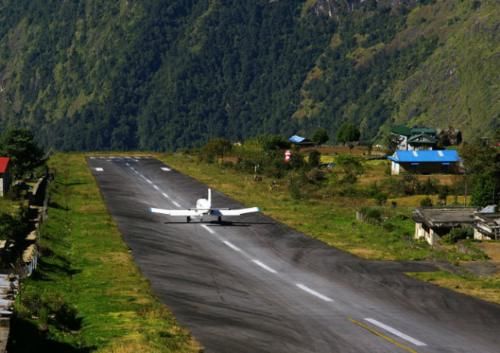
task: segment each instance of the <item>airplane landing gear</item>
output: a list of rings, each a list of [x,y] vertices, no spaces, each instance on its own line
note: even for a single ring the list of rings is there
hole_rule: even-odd
[[[222,217],[220,216],[218,216],[218,223],[221,223],[222,221]]]
[[[189,222],[190,224],[191,219],[190,215],[189,217],[188,215],[186,220],[188,224]]]

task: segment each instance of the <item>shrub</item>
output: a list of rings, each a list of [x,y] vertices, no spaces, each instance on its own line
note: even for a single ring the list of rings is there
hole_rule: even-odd
[[[318,145],[322,145],[323,144],[329,140],[329,137],[327,132],[326,129],[322,128],[318,128],[314,133],[312,137],[312,141],[316,144]]]
[[[427,197],[423,198],[420,202],[420,206],[423,207],[432,207],[433,205],[432,199],[430,197]]]
[[[439,183],[436,179],[432,178],[428,178],[424,183],[418,183],[417,181],[417,193],[422,194],[427,194],[427,195],[431,194],[435,194],[439,192]]]
[[[306,177],[309,182],[314,183],[318,183],[323,181],[327,178],[325,178],[325,173],[321,170],[319,168],[315,168],[306,173]]]
[[[72,331],[79,330],[81,327],[82,320],[78,317],[78,313],[76,308],[67,304],[68,303],[63,303],[55,312],[55,319],[58,327],[63,330]]]
[[[446,186],[442,186],[439,190],[438,198],[440,202],[442,205],[446,205],[447,201],[447,198],[449,194],[449,187],[445,185]]]
[[[387,194],[382,192],[379,192],[374,195],[375,202],[376,200],[377,205],[382,206],[387,202],[388,196]]]
[[[375,208],[367,207],[362,207],[359,212],[361,213],[362,217],[365,222],[370,223],[378,224],[382,222],[383,216],[382,218],[382,213],[379,209]]]
[[[442,237],[442,241],[449,243],[456,243],[457,241],[473,237],[473,232],[474,234],[473,228],[469,227],[460,227],[456,228],[453,228],[450,232],[450,233]]]
[[[356,158],[348,155],[340,155],[337,159],[337,165],[341,168],[344,173],[344,176],[341,181],[343,182],[352,184],[356,182],[359,175],[363,174],[364,170],[363,166],[360,161]]]
[[[289,192],[291,198],[297,200],[302,198],[301,187],[300,183],[295,179],[293,178],[290,180],[288,188]]]
[[[216,138],[209,141],[202,149],[200,153],[200,158],[205,161],[209,163],[213,163],[216,158],[223,158],[225,154],[231,151],[232,145],[230,141],[226,139],[220,138]]]
[[[321,154],[320,152],[316,150],[313,150],[309,152],[308,161],[309,166],[312,168],[318,167],[320,164]]]

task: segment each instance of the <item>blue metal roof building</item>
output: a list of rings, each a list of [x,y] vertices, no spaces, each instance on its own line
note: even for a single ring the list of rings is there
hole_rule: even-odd
[[[455,173],[459,172],[459,165],[461,161],[459,154],[456,150],[422,150],[416,151],[398,150],[393,155],[387,158],[392,162],[391,175],[398,175],[401,167],[410,172],[427,174],[434,173]]]
[[[308,139],[307,138],[296,135],[293,135],[288,139],[289,141],[290,142],[297,145],[313,145],[313,142]]]

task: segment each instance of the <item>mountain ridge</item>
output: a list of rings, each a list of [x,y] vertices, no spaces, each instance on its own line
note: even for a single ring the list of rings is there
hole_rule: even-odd
[[[332,137],[344,121],[360,125],[363,141],[379,139],[392,124],[401,123],[446,127],[452,125],[463,130],[466,138],[490,134],[500,123],[500,90],[498,86],[500,6],[496,1],[416,1],[359,1],[317,0],[295,1],[176,0],[166,4],[157,0],[123,1],[112,3],[84,0],[74,2],[6,0],[0,12],[0,128],[23,125],[33,129],[42,144],[64,150],[125,149],[169,150],[200,145],[216,135],[237,140],[264,133],[309,133],[319,126],[325,127]]]

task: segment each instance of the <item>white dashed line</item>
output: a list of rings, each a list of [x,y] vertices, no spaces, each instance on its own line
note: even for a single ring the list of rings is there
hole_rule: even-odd
[[[215,234],[215,231],[214,231],[205,225],[202,225],[202,227],[210,233],[213,234]]]
[[[417,346],[426,346],[426,344],[418,340],[399,331],[398,330],[376,320],[371,318],[365,318],[364,320],[395,335]]]
[[[324,301],[329,302],[333,302],[333,299],[330,298],[300,283],[296,283],[296,286],[306,292],[323,300]]]
[[[94,160],[96,158],[92,156],[92,157],[89,158],[92,160]]]
[[[103,172],[103,168],[98,167],[94,169],[96,170],[95,171],[99,172]]]
[[[181,205],[175,201],[172,201],[173,204],[177,207],[181,207]]]
[[[129,166],[130,168],[130,165],[127,161],[126,166]]]
[[[170,199],[170,198],[166,193],[162,193],[162,197],[163,196],[168,199]]]
[[[160,190],[158,186],[157,185],[153,185],[153,188],[159,191]]]
[[[252,259],[253,264],[254,263],[265,270],[271,273],[275,274],[278,272],[260,261],[255,259]]]
[[[162,167],[161,170],[164,171],[169,172],[172,170],[170,168],[166,167]]]
[[[223,240],[225,241],[222,242],[227,246],[234,250],[234,251],[241,252],[241,249],[228,241]]]
[[[154,183],[150,180],[146,178],[145,177],[145,181],[150,184],[152,184]]]

